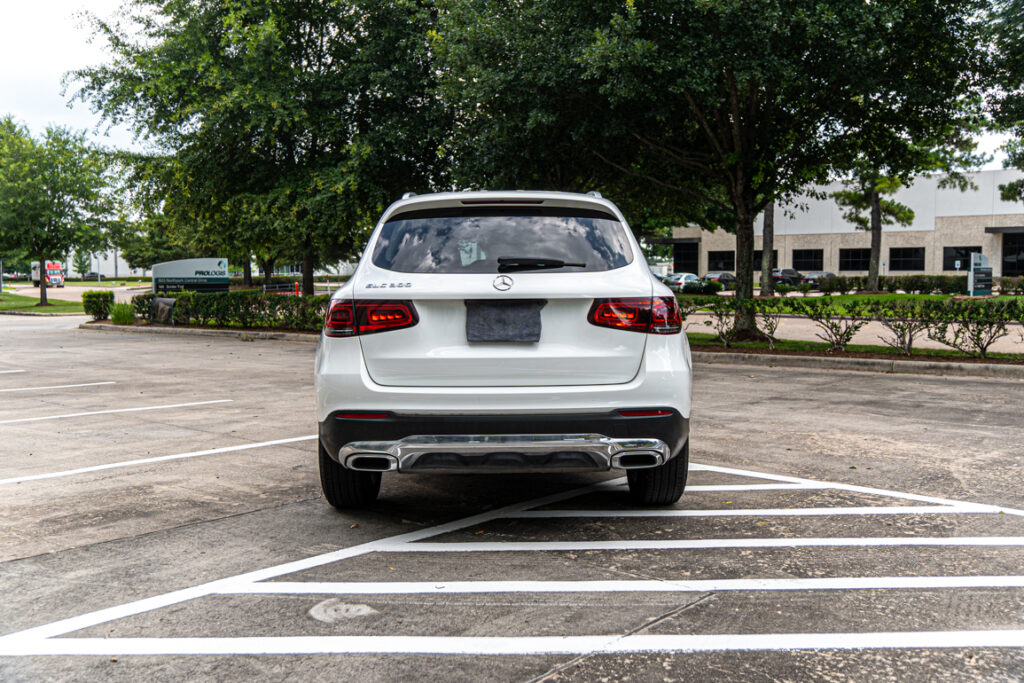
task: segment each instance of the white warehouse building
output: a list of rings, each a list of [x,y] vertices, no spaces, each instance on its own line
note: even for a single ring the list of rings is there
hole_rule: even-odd
[[[980,251],[989,258],[995,276],[1024,276],[1024,203],[1002,201],[998,185],[1024,178],[1024,173],[1016,168],[968,174],[975,187],[962,192],[956,188],[939,188],[940,176],[920,177],[890,197],[914,210],[914,221],[908,226],[891,225],[883,227],[882,244],[883,274],[956,274],[958,260],[961,273],[967,269],[969,252]],[[799,206],[775,207],[774,259],[778,267],[790,267],[804,272],[827,271],[850,275],[866,274],[870,249],[870,234],[844,219],[842,210],[831,197],[831,193],[842,188],[840,182],[815,188],[827,194],[825,199],[803,198]],[[706,231],[696,227],[674,228],[672,238],[664,241],[674,244],[674,271],[701,274],[711,271],[735,271],[735,236],[723,230]],[[760,269],[762,220],[760,216],[755,223],[755,269]]]

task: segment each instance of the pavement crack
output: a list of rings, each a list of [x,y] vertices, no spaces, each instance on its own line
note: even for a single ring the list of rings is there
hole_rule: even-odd
[[[639,625],[614,638],[617,641],[644,631],[685,611],[705,601],[713,596],[714,592],[705,592],[686,603],[675,607],[670,610],[650,619]],[[528,680],[523,683],[539,683],[550,680],[555,676],[571,667],[576,666],[591,657],[605,653],[599,652],[587,652],[571,659],[557,666],[538,676]]]

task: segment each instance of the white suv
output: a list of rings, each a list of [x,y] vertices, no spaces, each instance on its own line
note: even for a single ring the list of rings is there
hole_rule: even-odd
[[[315,369],[321,481],[326,500],[338,508],[363,506],[377,498],[382,472],[541,473],[625,470],[633,500],[644,505],[670,505],[681,497],[687,476],[692,367],[679,308],[671,291],[653,276],[619,208],[598,195],[549,192],[462,192],[405,197],[385,210],[351,279],[333,295],[317,351]]]

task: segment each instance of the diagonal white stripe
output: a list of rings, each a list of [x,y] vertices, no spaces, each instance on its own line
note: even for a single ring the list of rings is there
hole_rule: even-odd
[[[0,393],[30,391],[42,390],[59,389],[73,388],[95,386],[115,384],[117,382],[111,381],[105,381],[101,382],[97,382],[77,384],[59,385],[14,388],[4,389],[0,389]]]
[[[307,435],[303,436],[263,442],[222,447],[186,453],[116,462],[86,467],[70,470],[0,479],[1,485],[56,478],[111,469],[211,455],[272,446],[316,439],[318,435]]]
[[[204,405],[232,402],[232,399],[215,400],[175,404],[140,407],[104,410],[37,417],[0,420],[0,424],[6,424],[21,423],[78,417],[105,414],[135,412],[147,411]]]
[[[960,504],[956,506],[916,506],[912,505],[894,506],[787,508],[751,509],[711,509],[707,510],[679,509],[643,509],[587,510],[562,509],[554,510],[531,510],[518,513],[509,517],[528,519],[567,518],[634,518],[657,517],[730,517],[741,516],[764,517],[787,516],[844,516],[922,514],[994,514],[998,512],[986,506],[977,506],[970,504]]]

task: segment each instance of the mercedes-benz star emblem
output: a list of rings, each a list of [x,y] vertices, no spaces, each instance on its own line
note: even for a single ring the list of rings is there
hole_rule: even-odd
[[[500,275],[492,283],[494,288],[499,291],[507,291],[513,286],[514,282],[510,276],[506,275]]]

